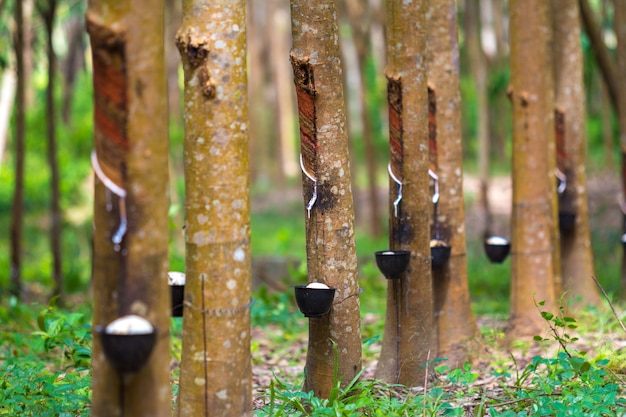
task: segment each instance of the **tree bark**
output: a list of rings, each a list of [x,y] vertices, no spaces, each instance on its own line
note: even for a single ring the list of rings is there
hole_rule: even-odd
[[[602,32],[600,27],[595,18],[588,0],[578,0],[582,22],[591,44],[591,48],[597,64],[601,72],[606,83],[609,95],[612,103],[617,110],[619,108],[621,97],[618,70],[609,53],[602,39]],[[616,3],[616,11],[619,7],[619,0]]]
[[[337,380],[333,381],[334,370],[344,387],[361,371],[360,308],[357,263],[354,233],[354,214],[345,108],[341,71],[337,17],[334,2],[302,0],[291,0],[292,45],[291,56],[298,105],[303,173],[303,195],[305,203],[311,209],[305,212],[308,282],[322,282],[337,289],[330,313],[322,317],[309,319],[309,338],[306,365],[305,391],[313,390],[316,396],[327,399]]]
[[[387,382],[415,386],[424,383],[428,358],[435,358],[437,346],[433,339],[434,332],[432,275],[429,243],[430,235],[429,219],[432,213],[428,181],[429,156],[428,149],[428,110],[426,40],[426,6],[424,2],[404,2],[392,0],[387,2],[387,67],[391,166],[391,171],[402,184],[402,198],[396,215],[392,202],[397,198],[398,186],[394,180],[390,180],[390,245],[392,249],[402,249],[412,251],[408,269],[400,278],[388,281],[386,320],[380,357],[375,376]]]
[[[60,207],[60,186],[59,169],[57,161],[56,128],[56,109],[54,97],[56,70],[57,61],[53,43],[53,30],[57,4],[56,0],[49,0],[45,6],[41,2],[37,4],[38,10],[45,24],[48,67],[48,84],[46,90],[46,122],[47,156],[51,174],[50,186],[51,190],[51,202],[50,213],[51,217],[50,240],[53,264],[52,274],[54,286],[53,291],[53,296],[61,296],[63,291],[61,245],[62,223],[62,215]]]
[[[622,195],[621,199],[622,203],[623,219],[623,233],[626,234],[626,88],[624,83],[626,83],[626,0],[614,0],[614,30],[617,38],[616,57],[616,67],[617,71],[616,76],[618,100],[616,106],[619,124],[621,158],[622,180]],[[626,245],[624,245],[622,264],[622,289],[626,288]]]
[[[94,109],[94,135],[95,149],[92,158],[96,172],[94,199],[94,254],[93,277],[94,309],[93,326],[104,326],[122,315],[135,314],[145,318],[155,327],[157,334],[156,344],[147,362],[136,374],[119,375],[105,358],[99,337],[94,334],[93,353],[93,380],[92,415],[96,417],[115,416],[154,417],[171,415],[171,394],[169,384],[169,353],[170,305],[167,281],[168,259],[168,136],[166,88],[163,46],[163,1],[127,0],[90,0],[86,18],[92,49],[95,104]]]
[[[85,51],[84,38],[84,22],[80,15],[74,15],[65,23],[65,34],[68,41],[67,54],[62,64],[63,87],[62,119],[64,124],[68,125],[71,123],[72,107],[72,101],[78,72],[85,67],[84,56]]]
[[[33,14],[36,0],[22,0],[23,20],[23,40],[22,45],[23,51],[25,90],[25,104],[27,108],[31,108],[35,100],[36,93],[35,88],[35,83],[32,81],[35,68],[35,60],[34,56],[35,38],[36,29],[33,23]]]
[[[563,281],[563,288],[569,299],[579,297],[584,305],[598,305],[600,300],[596,285],[590,277],[595,274],[594,270],[591,243],[586,177],[586,157],[587,151],[585,129],[585,99],[583,79],[583,65],[582,48],[580,42],[580,18],[578,6],[570,0],[552,0],[554,37],[553,48],[555,83],[555,104],[564,116],[564,129],[561,147],[557,136],[557,166],[566,175],[567,185],[564,192],[559,198],[559,213],[576,215],[575,225],[572,230],[561,229],[561,273]]]
[[[21,276],[22,254],[23,217],[24,205],[24,168],[25,146],[25,102],[26,98],[24,54],[24,27],[22,1],[15,1],[15,11],[16,29],[14,41],[14,46],[16,58],[17,82],[16,92],[15,139],[15,176],[10,235],[11,235],[11,269],[10,290],[11,294],[19,298],[21,294],[22,284]]]
[[[478,330],[471,307],[467,270],[462,158],[463,154],[461,112],[459,53],[456,12],[456,2],[452,0],[430,1],[428,37],[428,82],[434,88],[437,112],[435,117],[436,127],[435,148],[436,172],[438,176],[440,198],[436,206],[434,222],[431,226],[431,238],[446,241],[451,247],[451,255],[445,266],[433,270],[434,313],[438,330],[438,356],[447,358],[451,366],[461,366],[469,358],[468,341],[476,335]]]
[[[346,5],[347,13],[352,30],[360,75],[359,77],[362,101],[360,107],[360,117],[362,122],[363,138],[368,185],[369,211],[370,217],[369,228],[372,236],[379,237],[382,232],[381,216],[378,198],[376,178],[377,178],[376,159],[374,143],[374,128],[370,117],[367,96],[369,89],[375,87],[368,84],[368,61],[372,55],[370,36],[371,22],[371,13],[366,12],[366,5],[354,0],[347,0]]]
[[[170,120],[177,124],[182,122],[181,101],[181,94],[179,84],[179,78],[180,58],[175,43],[175,38],[176,32],[180,26],[182,17],[181,1],[177,0],[165,0],[165,49],[168,93],[168,109]]]
[[[11,122],[11,114],[15,102],[16,86],[16,75],[13,69],[7,68],[2,73],[2,82],[0,86],[0,166],[1,166],[9,135],[9,131]]]
[[[183,343],[177,416],[251,416],[252,402],[252,376],[250,352],[250,326],[251,280],[248,117],[248,105],[246,65],[246,26],[245,1],[208,1],[184,0],[183,5],[183,21],[177,36],[177,44],[182,57],[185,82],[184,94],[185,110],[185,142],[186,280],[183,328]]]
[[[546,324],[535,307],[536,302],[545,302],[545,310],[555,308],[557,299],[560,295],[559,241],[557,230],[557,213],[555,168],[554,87],[550,42],[551,37],[550,3],[542,0],[512,0],[510,4],[511,28],[511,70],[513,114],[513,195],[512,228],[510,337],[540,334]]]
[[[480,0],[466,0],[465,23],[466,40],[470,66],[475,85],[477,110],[478,161],[480,186],[479,193],[479,200],[483,223],[483,235],[488,236],[492,234],[492,218],[488,200],[489,180],[489,163],[490,147],[489,128],[490,124],[487,82],[487,62],[481,45],[480,34],[481,29],[480,20]]]

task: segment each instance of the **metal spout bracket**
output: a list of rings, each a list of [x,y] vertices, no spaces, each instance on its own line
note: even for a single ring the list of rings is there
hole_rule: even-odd
[[[557,189],[558,195],[563,195],[567,187],[567,177],[559,168],[555,168],[555,176],[557,177],[558,181]]]
[[[401,181],[393,174],[391,166],[391,162],[388,165],[388,171],[390,176],[398,186],[397,191],[397,198],[393,201],[394,211],[394,216],[398,218],[399,205],[403,197],[402,192],[402,181]]]
[[[125,189],[114,183],[103,171],[100,166],[97,155],[95,150],[93,150],[91,156],[92,165],[94,172],[98,178],[105,186],[108,190],[119,197],[119,207],[120,223],[112,238],[112,242],[116,245],[120,244],[127,230],[127,223],[126,204],[125,202],[127,193]]]
[[[434,193],[432,197],[432,202],[433,204],[437,204],[440,198],[439,187],[438,180],[439,182],[438,176],[433,170],[429,169],[428,172],[430,177],[433,179],[434,183]]]
[[[307,213],[307,217],[310,218],[311,211],[317,199],[317,182],[316,178],[312,175],[305,169],[302,157],[302,154],[300,154],[300,166],[302,171],[306,177],[313,181],[313,192],[312,196],[306,206]]]

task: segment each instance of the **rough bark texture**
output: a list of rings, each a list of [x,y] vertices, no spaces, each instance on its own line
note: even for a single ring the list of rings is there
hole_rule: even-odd
[[[184,309],[182,358],[177,416],[243,416],[251,414],[252,403],[250,339],[251,272],[248,125],[248,105],[246,63],[246,18],[244,1],[201,1],[185,0],[183,4],[183,23],[177,35],[177,43],[182,57],[185,80],[185,136],[184,149],[186,196],[186,283]]]
[[[62,216],[60,205],[60,186],[59,169],[57,161],[56,138],[56,108],[54,96],[57,61],[53,43],[53,30],[57,4],[56,0],[49,0],[45,6],[38,4],[39,12],[43,19],[46,29],[46,41],[48,65],[48,84],[46,90],[46,123],[47,157],[51,175],[50,180],[51,199],[50,204],[51,227],[49,232],[53,264],[52,275],[54,284],[53,295],[61,296],[63,291],[61,248]]]
[[[426,54],[426,6],[424,2],[387,1],[387,66],[391,162],[392,173],[403,183],[403,197],[396,217],[393,205],[390,204],[390,245],[392,249],[411,250],[411,259],[408,269],[401,278],[389,281],[387,293],[387,310],[382,349],[376,373],[376,377],[391,383],[399,383],[409,386],[423,385],[428,358],[434,359],[436,355],[436,344],[433,339],[433,299],[429,226],[431,199],[428,183],[429,154],[428,147],[428,104]],[[390,183],[390,202],[396,200],[398,187],[393,179]]]
[[[512,0],[510,5],[511,25],[511,69],[513,113],[513,196],[512,227],[510,336],[537,335],[546,325],[535,306],[535,302],[545,301],[547,309],[553,309],[560,292],[559,242],[557,228],[555,132],[554,123],[554,86],[552,66],[550,3],[542,0]]]
[[[585,96],[584,91],[582,49],[580,42],[580,16],[577,4],[569,0],[552,0],[554,37],[553,48],[555,83],[555,104],[564,114],[564,129],[561,147],[557,139],[557,150],[562,149],[557,156],[557,164],[568,180],[564,194],[559,197],[559,213],[576,213],[576,221],[573,229],[569,230],[561,229],[561,273],[563,281],[563,290],[568,292],[568,298],[580,298],[583,304],[597,305],[600,301],[599,294],[591,277],[594,273],[591,242],[585,166],[587,151],[585,129]]]
[[[91,41],[94,65],[95,123],[94,136],[96,160],[104,174],[96,177],[94,199],[94,258],[93,279],[94,307],[93,326],[104,326],[122,315],[134,314],[144,317],[157,329],[157,342],[147,363],[135,374],[119,375],[105,358],[98,335],[94,333],[93,356],[93,382],[92,415],[100,417],[127,416],[171,416],[171,394],[169,384],[169,353],[170,305],[167,281],[168,253],[168,207],[167,194],[168,138],[166,89],[163,62],[162,3],[151,1],[91,0],[87,14],[87,24]],[[125,199],[113,194],[116,187],[125,191]],[[120,228],[125,211],[127,219],[126,233]],[[103,182],[104,175],[110,182]]]
[[[467,271],[464,204],[463,191],[461,103],[459,72],[459,54],[456,15],[456,2],[452,0],[430,1],[428,40],[428,83],[434,88],[436,104],[436,151],[434,155],[436,162],[440,196],[435,213],[434,223],[431,227],[431,237],[447,242],[451,247],[451,255],[445,266],[433,270],[434,313],[438,331],[438,356],[448,358],[450,366],[461,366],[468,358],[468,340],[476,336],[477,328],[471,307]]]
[[[316,182],[303,175],[303,195],[307,206],[313,194],[317,192],[317,198],[306,217],[308,282],[322,282],[337,289],[330,313],[322,317],[309,319],[309,342],[306,363],[305,391],[313,390],[317,396],[327,398],[334,385],[333,377],[335,365],[338,371],[337,375],[344,385],[350,382],[361,369],[360,306],[354,231],[354,216],[341,68],[336,10],[333,2],[301,0],[291,0],[292,40],[291,58],[298,101],[302,160],[305,170]]]
[[[22,244],[24,197],[24,168],[25,146],[25,106],[26,94],[23,47],[24,39],[23,10],[21,1],[16,1],[15,6],[16,29],[14,37],[14,45],[16,60],[17,80],[15,126],[16,131],[15,138],[15,180],[12,204],[11,227],[10,231],[11,239],[11,269],[10,292],[19,299],[22,285],[21,278]]]

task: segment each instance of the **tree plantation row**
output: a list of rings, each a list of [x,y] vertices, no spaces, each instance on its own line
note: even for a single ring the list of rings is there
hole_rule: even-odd
[[[90,0],[85,17],[93,70],[93,271],[93,390],[91,414],[95,416],[163,416],[171,414],[170,365],[171,292],[183,282],[168,282],[170,154],[163,0]],[[582,29],[587,32],[618,117],[620,132],[626,129],[626,4],[614,1],[613,15],[617,40],[616,61],[608,53],[587,0],[509,0],[510,81],[507,92],[512,112],[512,209],[510,233],[495,229],[487,197],[489,135],[487,69],[478,27],[469,24],[463,32],[476,91],[481,213],[487,255],[501,263],[511,251],[509,339],[540,334],[546,325],[536,306],[556,311],[563,298],[572,309],[599,304],[594,271],[585,169],[587,151]],[[458,23],[455,0],[406,1],[388,0],[383,7],[386,102],[381,105],[388,121],[385,150],[388,179],[388,246],[373,254],[387,285],[385,323],[376,378],[392,384],[423,385],[434,358],[446,358],[454,368],[468,360],[479,330],[470,304],[463,185],[463,137]],[[256,42],[245,1],[182,0],[182,21],[174,37],[183,69],[185,266],[184,277],[182,357],[176,416],[239,416],[252,414],[251,309],[252,302],[250,200],[254,129],[250,126],[257,110],[248,85],[255,68],[249,47]],[[301,170],[306,252],[307,282],[293,289],[308,323],[308,343],[303,390],[328,399],[339,380],[344,387],[361,373],[362,365],[361,311],[355,235],[354,168],[345,100],[351,71],[341,57],[339,16],[348,16],[354,36],[361,83],[365,83],[365,58],[374,53],[370,35],[375,5],[356,1],[290,0],[291,54],[270,59],[290,62],[300,139],[292,164]],[[22,1],[15,1],[17,90],[15,187],[13,204],[11,290],[20,295],[20,214],[23,210],[24,152],[24,82]],[[58,180],[52,169],[52,246],[59,251],[60,217]],[[52,33],[56,1],[40,7],[46,23],[50,56],[54,56]],[[368,162],[377,153],[365,133],[373,129],[363,111],[363,144]],[[55,167],[54,112],[50,110],[47,129],[51,166]],[[465,18],[479,21],[479,0],[464,1]],[[50,60],[48,108],[53,104],[54,60]],[[54,260],[55,293],[62,293],[61,268]],[[368,181],[376,187],[375,173],[367,162]],[[169,272],[170,280],[184,276]]]

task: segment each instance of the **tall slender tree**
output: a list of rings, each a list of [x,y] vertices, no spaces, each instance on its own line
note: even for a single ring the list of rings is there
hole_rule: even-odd
[[[360,117],[362,125],[362,133],[368,183],[369,215],[369,230],[373,236],[379,237],[382,232],[381,217],[378,198],[376,151],[374,141],[378,133],[370,115],[370,108],[367,98],[368,92],[375,88],[368,73],[372,69],[376,70],[372,52],[371,35],[372,12],[368,3],[356,0],[345,0],[345,7],[352,31],[352,36],[355,46],[359,71],[359,80],[360,94],[362,98],[360,105]]]
[[[92,49],[94,92],[94,135],[95,149],[92,160],[96,174],[94,197],[94,250],[93,283],[94,304],[93,321],[95,326],[106,325],[118,317],[133,314],[143,317],[153,325],[157,333],[156,344],[146,364],[136,374],[120,375],[105,358],[100,338],[93,337],[93,392],[91,414],[97,417],[114,416],[155,417],[171,415],[171,394],[169,386],[169,289],[167,283],[168,257],[168,143],[167,102],[163,46],[163,1],[133,0],[90,0],[86,18]]]
[[[56,128],[56,108],[54,96],[57,60],[53,42],[53,32],[57,6],[57,0],[37,1],[36,6],[44,22],[46,30],[46,40],[48,67],[48,84],[46,90],[46,121],[47,155],[51,176],[50,182],[51,198],[50,214],[51,214],[50,240],[53,264],[52,274],[54,285],[53,295],[61,296],[63,288],[61,248],[62,216],[60,205],[60,184],[59,169],[57,161]]]
[[[480,0],[467,0],[465,11],[465,36],[470,69],[473,77],[476,93],[478,163],[480,187],[479,192],[479,200],[483,224],[483,234],[487,236],[492,234],[492,221],[488,198],[489,182],[490,133],[489,129],[490,123],[487,79],[488,75],[487,61],[481,45]]]
[[[412,251],[408,269],[399,279],[389,280],[387,292],[387,306],[382,348],[376,372],[377,377],[389,382],[414,386],[424,383],[427,359],[436,357],[436,344],[434,340],[433,296],[430,251],[429,247],[431,202],[428,183],[429,154],[428,149],[428,111],[426,33],[426,2],[407,2],[395,0],[387,0],[387,68],[390,141],[391,158],[390,167],[390,244],[391,248]],[[402,196],[397,211],[391,202],[396,201],[400,189],[395,179],[402,183]]]
[[[552,45],[554,60],[555,94],[555,104],[563,113],[564,128],[560,147],[557,136],[557,149],[563,150],[558,155],[558,161],[566,178],[566,187],[559,199],[559,213],[576,215],[575,224],[572,229],[561,228],[561,272],[563,280],[563,289],[571,297],[580,297],[584,304],[597,305],[600,301],[599,294],[591,277],[594,273],[591,245],[588,203],[587,204],[586,165],[585,104],[583,77],[583,60],[580,39],[581,25],[578,5],[570,0],[552,0],[553,14],[554,41]]]
[[[440,195],[431,231],[440,234],[434,238],[443,240],[451,245],[451,256],[444,266],[433,270],[434,308],[438,333],[438,356],[447,358],[452,366],[461,365],[468,359],[468,340],[477,335],[477,327],[471,307],[467,271],[464,202],[463,194],[462,137],[459,54],[456,13],[456,2],[452,0],[430,1],[428,25],[428,80],[435,92],[436,108],[436,143],[434,157],[436,161],[439,190]]]
[[[186,270],[182,356],[177,416],[243,416],[252,414],[252,376],[250,352],[250,330],[251,276],[248,125],[248,104],[246,64],[246,24],[245,1],[210,1],[184,0],[183,5],[183,20],[176,39],[183,63],[184,76],[185,128],[184,157],[185,162]]]
[[[617,38],[616,57],[616,68],[617,84],[619,85],[617,111],[619,124],[620,140],[622,179],[622,209],[623,213],[622,220],[622,229],[625,236],[626,234],[626,0],[614,0],[614,30]],[[623,245],[624,248],[622,260],[622,290],[626,289],[626,245]]]
[[[25,104],[26,96],[24,54],[24,30],[22,1],[16,1],[14,10],[16,23],[14,39],[14,45],[16,60],[17,79],[15,127],[16,131],[15,138],[15,174],[14,191],[12,204],[11,237],[11,272],[10,291],[14,296],[19,297],[21,293],[22,282],[21,277],[24,197],[24,169],[25,147]]]
[[[550,44],[552,40],[550,3],[542,0],[512,0],[510,4],[511,64],[513,115],[513,200],[512,223],[511,290],[510,337],[538,334],[546,325],[535,306],[535,302],[546,302],[546,308],[554,308],[560,293],[559,242],[557,228],[555,131],[554,122],[554,85]]]
[[[344,385],[350,382],[361,370],[360,308],[357,264],[354,231],[354,216],[345,110],[342,81],[337,16],[334,2],[319,0],[291,0],[292,44],[291,56],[299,113],[304,199],[306,206],[306,239],[308,279],[337,288],[330,314],[309,320],[309,338],[306,365],[305,391],[313,390],[317,396],[327,398],[334,386],[333,376],[336,365],[338,377]]]

